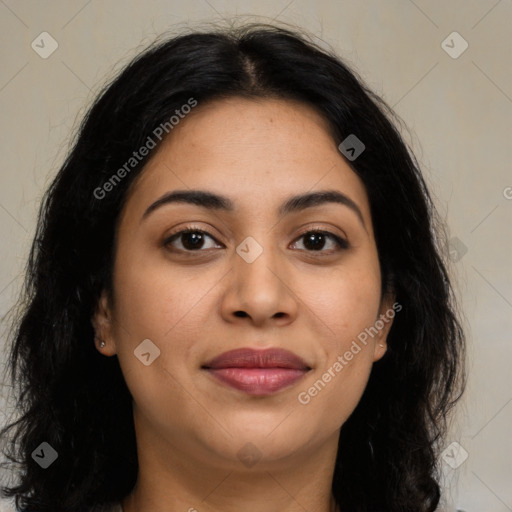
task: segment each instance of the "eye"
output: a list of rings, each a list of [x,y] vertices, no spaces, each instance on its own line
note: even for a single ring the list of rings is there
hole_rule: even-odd
[[[172,245],[176,249],[187,252],[196,251],[204,249],[205,241],[208,238],[216,242],[215,238],[206,231],[193,227],[189,227],[173,234],[164,241],[164,246]],[[181,247],[177,247],[173,244],[176,240],[180,242]],[[213,248],[216,246],[211,247],[206,247],[206,249]]]
[[[304,238],[303,245],[308,252],[326,252],[328,253],[333,252],[332,247],[334,244],[334,251],[348,248],[349,244],[346,240],[330,232],[318,229],[311,229],[301,235],[297,240]],[[326,239],[331,239],[331,250],[323,250],[326,244]]]
[[[208,232],[192,226],[174,233],[165,240],[163,246],[171,246],[178,251],[187,252],[198,252],[202,249],[220,248],[224,247]],[[346,240],[334,234],[324,230],[316,229],[310,229],[302,234],[295,240],[305,239],[303,243],[304,249],[299,248],[299,250],[305,250],[309,252],[314,252],[331,253],[337,250],[347,249],[350,246]],[[214,244],[209,247],[205,246],[207,238],[218,244]],[[330,239],[331,246],[329,250],[323,250]],[[174,242],[179,241],[178,247]],[[297,245],[296,241],[293,245]]]

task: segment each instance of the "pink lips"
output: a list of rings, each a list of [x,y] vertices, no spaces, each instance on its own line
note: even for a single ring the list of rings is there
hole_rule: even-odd
[[[283,349],[272,349],[258,350],[247,348],[230,350],[216,357],[203,366],[209,373],[227,385],[251,395],[269,395],[294,383],[303,377],[310,369],[303,360],[293,353]]]

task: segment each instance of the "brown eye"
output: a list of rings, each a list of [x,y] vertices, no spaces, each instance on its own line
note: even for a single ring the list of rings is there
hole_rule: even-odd
[[[334,250],[338,249],[339,250],[348,248],[348,242],[342,238],[332,233],[321,230],[310,230],[300,236],[297,240],[304,239],[303,245],[306,251],[311,252],[331,252],[329,249],[324,251],[324,249],[328,241],[331,240],[331,245],[330,249],[333,250],[333,244],[334,246]]]
[[[171,245],[178,250],[191,252],[200,250],[205,248],[206,239],[210,239],[216,242],[212,235],[211,235],[205,231],[193,228],[188,228],[172,235],[165,240],[164,245],[167,246]],[[179,241],[181,243],[181,247],[173,245],[175,241]],[[206,247],[206,249],[213,248],[211,247]]]
[[[165,240],[163,245],[167,247],[170,246],[177,251],[186,252],[200,252],[204,249],[220,248],[224,247],[209,233],[201,229],[190,227],[173,234]],[[295,240],[305,239],[302,243],[303,247],[298,249],[310,252],[325,253],[329,254],[338,250],[349,248],[348,242],[342,238],[334,234],[324,230],[309,230]],[[212,241],[208,248],[208,239]],[[297,240],[294,245],[298,244]]]

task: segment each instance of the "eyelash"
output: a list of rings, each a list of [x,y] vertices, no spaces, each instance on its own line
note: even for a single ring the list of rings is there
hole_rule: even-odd
[[[298,235],[294,242],[309,234],[314,233],[325,235],[334,240],[338,247],[338,251],[349,248],[348,241],[328,231],[317,228],[311,228]],[[199,233],[207,235],[213,239],[218,244],[220,244],[212,234],[205,230],[194,226],[189,226],[189,227],[171,234],[163,243],[165,247],[169,246],[175,239],[179,239],[181,235],[189,233]],[[317,251],[304,249],[306,252],[313,253],[320,255],[324,254],[329,255],[333,252],[321,250]],[[199,249],[195,251],[191,250],[175,249],[178,251],[187,253],[200,252],[204,252],[204,249]]]

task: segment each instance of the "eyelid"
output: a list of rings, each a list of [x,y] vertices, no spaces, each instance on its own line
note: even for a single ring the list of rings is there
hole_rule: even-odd
[[[334,233],[328,229],[322,227],[308,226],[299,232],[299,233],[294,239],[292,243],[296,243],[300,238],[309,233],[317,233],[325,235],[330,238],[334,240],[338,248],[336,252],[346,249],[350,248],[350,245],[346,237]],[[334,254],[330,251],[325,251],[307,251],[306,252],[314,254],[316,253],[319,255],[325,255]]]
[[[306,234],[311,232],[315,232],[327,234],[336,238],[343,239],[344,241],[348,241],[345,234],[341,235],[336,233],[331,230],[334,228],[328,228],[320,226],[313,226],[309,225],[302,229],[300,229],[295,239]]]
[[[300,230],[291,243],[296,243],[300,238],[309,233],[318,233],[323,234],[334,240],[338,247],[337,253],[338,252],[349,247],[348,240],[344,237],[333,232],[326,228],[318,226],[308,226]],[[178,238],[182,233],[197,232],[204,233],[213,239],[218,244],[225,245],[218,240],[216,236],[206,229],[195,225],[188,225],[172,232],[164,238],[163,245],[165,246],[169,245],[175,237]],[[329,251],[312,251],[305,251],[309,253],[326,254],[333,254]],[[178,248],[178,251],[189,253],[198,252],[205,252],[204,250],[190,251],[192,250],[184,251]]]
[[[200,232],[205,234],[212,238],[216,243],[224,245],[218,240],[216,236],[208,230],[202,227],[196,226],[198,225],[188,225],[172,232],[164,238],[163,245],[167,245],[171,242],[173,238],[184,233],[191,232]],[[192,252],[191,250],[186,252]]]

